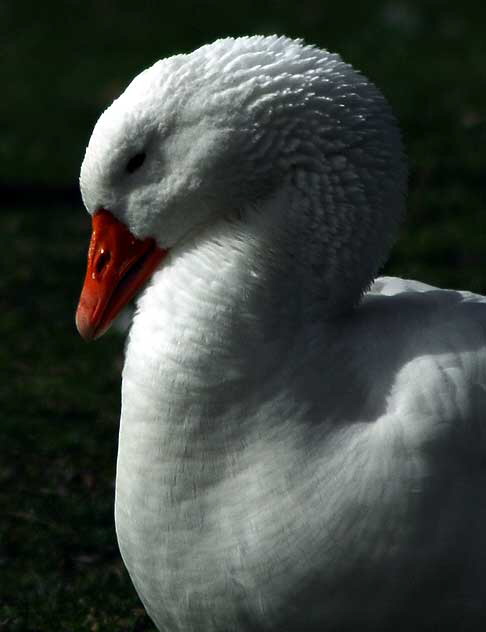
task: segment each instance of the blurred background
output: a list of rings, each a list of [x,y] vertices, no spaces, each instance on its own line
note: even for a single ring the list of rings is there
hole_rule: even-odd
[[[117,0],[37,2],[0,0],[0,261],[0,515],[0,630],[31,632],[60,630],[153,632],[119,558],[112,521],[123,336],[114,332],[92,345],[85,344],[74,329],[74,313],[83,277],[90,222],[80,200],[77,181],[84,150],[97,117],[137,73],[161,57],[190,50],[224,35],[281,33],[300,38],[339,53],[373,80],[387,96],[400,122],[410,162],[410,190],[407,221],[385,272],[420,279],[434,284],[486,293],[485,169],[486,161],[486,4],[464,0],[460,2],[385,0],[354,2],[324,0],[218,1],[207,3],[181,0],[177,3]]]

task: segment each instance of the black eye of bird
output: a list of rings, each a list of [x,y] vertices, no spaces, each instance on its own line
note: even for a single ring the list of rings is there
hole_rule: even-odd
[[[132,157],[130,159],[127,163],[125,168],[126,172],[131,173],[135,172],[144,163],[146,156],[145,152],[141,152],[136,154]]]

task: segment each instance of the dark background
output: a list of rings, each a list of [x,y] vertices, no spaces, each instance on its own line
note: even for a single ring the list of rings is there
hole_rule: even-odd
[[[115,332],[92,345],[84,344],[75,331],[73,317],[84,271],[90,220],[83,210],[77,187],[78,171],[92,128],[99,114],[138,72],[161,57],[190,50],[221,36],[273,32],[299,37],[339,53],[381,87],[399,118],[410,161],[409,214],[400,240],[385,271],[442,285],[486,293],[485,175],[486,141],[486,10],[483,3],[397,0],[352,2],[314,0],[229,3],[111,1],[21,2],[2,0],[0,8],[0,398],[0,630],[31,632],[59,630],[100,632],[106,630],[154,631],[132,588],[117,551],[112,515],[123,337]]]

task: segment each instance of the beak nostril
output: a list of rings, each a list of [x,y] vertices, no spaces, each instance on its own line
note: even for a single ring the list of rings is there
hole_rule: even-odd
[[[94,267],[95,275],[101,277],[104,272],[106,267],[111,259],[111,253],[103,248],[101,248]]]

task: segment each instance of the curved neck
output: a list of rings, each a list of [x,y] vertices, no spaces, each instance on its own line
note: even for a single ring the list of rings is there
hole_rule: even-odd
[[[280,255],[278,242],[269,243],[264,233],[255,236],[257,231],[247,230],[244,235],[240,225],[223,221],[190,241],[169,256],[142,296],[130,335],[129,354],[136,349],[143,350],[149,360],[159,365],[156,370],[166,374],[176,380],[179,374],[168,365],[173,361],[186,376],[190,375],[208,385],[219,382],[239,373],[261,379],[266,370],[271,370],[301,327],[305,312],[302,301],[302,289],[289,261]]]

